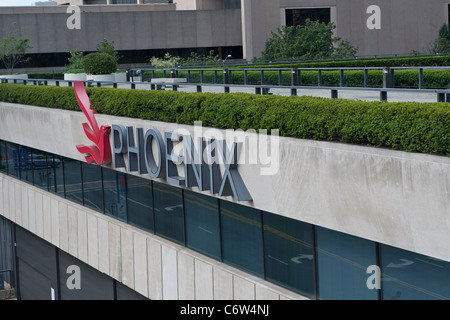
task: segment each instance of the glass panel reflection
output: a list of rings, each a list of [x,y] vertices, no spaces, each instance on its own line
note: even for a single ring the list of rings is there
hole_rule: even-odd
[[[81,162],[68,158],[64,158],[64,176],[65,184],[66,198],[83,205],[83,196],[81,178]]]
[[[227,201],[220,201],[220,206],[222,234],[222,245],[223,261],[240,267],[252,273],[263,276],[263,254],[262,241],[261,218],[260,211],[252,208],[240,205]]]
[[[382,274],[382,291],[384,300],[450,300],[450,263],[442,260],[385,245],[380,244],[379,249]]]
[[[218,202],[216,198],[206,196],[185,190],[184,195],[186,234],[186,245],[210,256],[220,259],[220,234],[219,225]]]
[[[378,294],[377,290],[372,290],[367,287],[367,280],[369,276],[366,272],[369,265],[376,265],[376,253],[375,242],[320,227],[316,227],[316,242],[318,273],[318,293],[320,299],[331,300],[367,300],[378,299]]]
[[[184,227],[183,214],[182,193],[182,189],[155,182],[153,184],[154,205],[155,219],[155,228],[156,234],[162,235],[179,243],[184,243]]]
[[[153,205],[152,186],[152,180],[145,179],[132,175],[127,175],[127,182],[128,192],[127,196],[128,218],[129,223],[143,228],[149,231],[154,231]]]
[[[106,168],[102,168],[103,172],[103,184],[104,188],[103,190],[104,196],[105,214],[111,215],[123,221],[127,221],[126,199],[127,189],[126,178],[126,174],[121,172]]]
[[[263,212],[264,232],[265,265],[266,279],[285,286],[311,298],[314,297],[314,271],[313,232],[312,225],[270,213]]]
[[[82,162],[83,191],[83,197],[84,205],[98,211],[104,213],[103,198],[103,191],[101,167],[93,164],[89,164]]]

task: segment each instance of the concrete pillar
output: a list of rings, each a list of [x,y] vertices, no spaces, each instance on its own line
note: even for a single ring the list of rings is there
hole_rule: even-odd
[[[241,0],[242,37],[243,41],[243,57],[247,60],[251,60],[256,57],[260,57],[261,53],[264,49],[266,40],[271,36],[271,31],[275,31],[281,26],[280,15],[280,0]]]

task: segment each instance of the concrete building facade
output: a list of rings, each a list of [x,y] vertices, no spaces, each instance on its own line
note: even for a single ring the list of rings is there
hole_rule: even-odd
[[[450,297],[450,257],[448,247],[450,195],[450,162],[448,157],[410,153],[335,143],[279,138],[279,149],[272,145],[272,161],[254,162],[247,159],[249,144],[244,144],[236,156],[240,159],[233,175],[235,193],[244,186],[252,199],[239,200],[233,192],[228,195],[187,186],[184,163],[177,165],[178,174],[170,173],[164,178],[152,178],[130,166],[131,153],[116,153],[124,157],[126,168],[116,168],[117,159],[110,165],[89,165],[75,146],[81,143],[89,144],[82,130],[82,123],[86,121],[82,113],[5,103],[0,103],[0,149],[2,157],[0,177],[0,215],[12,224],[16,235],[19,291],[25,292],[23,298],[35,298],[41,294],[58,299],[72,298],[79,291],[67,289],[67,265],[80,266],[82,275],[105,280],[105,289],[79,293],[79,298],[95,298],[106,292],[127,292],[136,298],[169,299],[392,299],[401,291],[403,299],[444,299]],[[95,115],[99,125],[122,126],[135,134],[160,132],[168,142],[166,132],[196,136],[196,127],[101,115]],[[44,268],[38,257],[54,251],[62,263]],[[375,266],[383,275],[380,289],[367,284]],[[111,135],[111,147],[118,148],[118,130]],[[183,183],[170,182],[168,176],[183,176]],[[246,139],[262,139],[261,135],[249,132]],[[38,270],[30,280],[23,271]],[[154,137],[151,150],[159,148]],[[40,286],[31,281],[42,278]],[[203,128],[202,137],[212,128]],[[238,173],[243,184],[236,183]],[[26,288],[40,288],[37,293]],[[232,143],[228,142],[226,150],[231,150]],[[42,252],[37,257],[29,252]],[[222,168],[224,180],[228,173]],[[268,174],[263,169],[275,169]],[[47,166],[40,166],[43,158]],[[173,142],[180,147],[184,142]],[[99,282],[95,288],[104,288]]]
[[[393,54],[407,54],[415,52],[427,52],[437,37],[439,28],[448,21],[450,1],[446,0],[413,1],[399,0],[391,1],[377,0],[373,1],[345,0],[246,0],[236,1],[232,0],[148,1],[131,1],[119,2],[113,1],[94,2],[84,1],[60,1],[61,4],[80,5],[80,29],[69,29],[66,22],[73,17],[73,12],[68,13],[66,5],[42,7],[5,7],[0,9],[0,27],[5,31],[11,28],[12,23],[17,22],[22,37],[29,38],[33,48],[29,50],[29,54],[67,53],[71,50],[86,51],[95,51],[98,43],[105,38],[114,42],[117,50],[122,51],[148,50],[150,55],[152,50],[160,50],[185,49],[189,51],[212,48],[218,50],[225,57],[228,53],[227,48],[231,48],[236,58],[252,59],[260,56],[267,38],[280,26],[300,23],[307,17],[336,23],[336,36],[349,40],[351,44],[359,48],[358,56]],[[144,60],[148,61],[152,56],[148,56]]]

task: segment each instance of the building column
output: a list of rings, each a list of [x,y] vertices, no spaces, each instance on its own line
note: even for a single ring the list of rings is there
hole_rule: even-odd
[[[241,0],[242,33],[243,45],[243,56],[245,60],[250,60],[261,57],[261,53],[264,49],[266,40],[271,36],[271,31],[275,31],[281,26],[280,15],[280,0]]]

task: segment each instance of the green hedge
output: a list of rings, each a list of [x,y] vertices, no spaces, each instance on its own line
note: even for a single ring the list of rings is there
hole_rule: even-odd
[[[368,59],[359,59],[339,61],[325,61],[311,62],[295,63],[297,62],[289,63],[280,63],[268,65],[258,65],[256,64],[250,67],[259,68],[273,67],[280,68],[309,68],[346,67],[399,67],[422,66],[450,66],[450,55],[444,55],[442,56],[422,56],[412,57],[392,58],[378,59],[380,58]]]
[[[428,69],[423,71],[424,80],[424,88],[450,88],[450,69],[446,70],[436,70]],[[419,82],[419,75],[418,70],[394,70],[395,87],[402,88],[418,88]],[[361,70],[346,70],[344,73],[345,87],[362,87],[364,82],[364,72]],[[322,86],[339,86],[340,82],[340,71],[331,70],[329,71],[322,71]],[[308,86],[316,86],[318,83],[318,71],[307,71],[301,70],[301,85]],[[369,87],[382,87],[383,83],[383,77],[382,70],[368,70],[368,83]],[[264,74],[263,84],[270,85],[278,85],[280,82],[278,71],[266,70]],[[236,84],[244,84],[244,71],[235,70],[231,69],[231,83]],[[248,84],[261,84],[261,71],[247,71]],[[289,70],[281,71],[281,85],[291,85],[291,75]],[[214,71],[203,71],[203,83],[214,83],[215,79]],[[190,71],[190,81],[193,83],[201,83],[201,75],[200,71]],[[186,70],[178,70],[178,77],[187,78],[188,74]],[[152,72],[148,71],[144,73],[144,80],[149,82],[152,77]],[[217,83],[223,83],[222,72],[217,72]],[[155,78],[164,77],[163,71],[154,71]]]
[[[415,152],[438,154],[450,156],[450,105],[446,103],[405,103],[373,102],[293,96],[289,97],[270,95],[258,95],[239,93],[222,94],[204,93],[188,93],[158,90],[154,91],[101,88],[86,88],[93,107],[100,113],[121,116],[193,125],[194,121],[202,121],[204,126],[211,127],[235,129],[279,129],[281,136],[359,144]],[[73,88],[67,87],[25,86],[16,84],[0,84],[0,101],[79,111]]]

